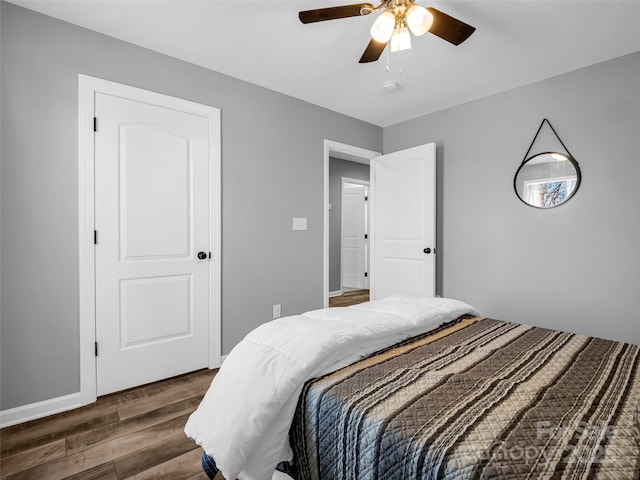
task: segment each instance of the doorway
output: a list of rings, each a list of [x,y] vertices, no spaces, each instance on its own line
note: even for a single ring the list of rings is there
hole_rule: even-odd
[[[329,306],[329,301],[330,295],[340,294],[341,281],[340,272],[338,269],[337,282],[338,287],[336,288],[335,273],[333,282],[331,282],[330,269],[331,258],[330,253],[330,218],[333,213],[340,212],[340,210],[335,210],[330,199],[330,167],[331,159],[338,159],[363,165],[369,170],[371,160],[381,153],[354,146],[329,140],[325,140],[324,151],[324,259],[324,287],[323,296],[325,308]],[[339,259],[341,254],[338,246],[337,255]],[[330,288],[330,283],[334,285],[333,289]],[[337,215],[339,222],[341,215]],[[340,260],[336,261],[339,265]],[[338,236],[338,245],[340,241]]]

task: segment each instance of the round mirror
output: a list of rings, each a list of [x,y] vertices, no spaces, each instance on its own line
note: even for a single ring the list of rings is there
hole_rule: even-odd
[[[514,188],[520,200],[529,205],[538,208],[551,208],[563,204],[573,196],[580,185],[581,175],[577,161],[569,155],[563,153],[549,152],[543,152],[526,159],[519,168],[514,178]]]

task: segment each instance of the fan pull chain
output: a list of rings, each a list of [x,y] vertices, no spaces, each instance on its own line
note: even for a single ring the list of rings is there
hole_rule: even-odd
[[[390,49],[386,49],[386,54],[387,60],[386,64],[385,69],[387,72],[391,73],[390,56],[391,56]],[[398,64],[397,75],[400,76],[403,74],[403,70],[401,64],[401,52],[397,52],[398,58]]]

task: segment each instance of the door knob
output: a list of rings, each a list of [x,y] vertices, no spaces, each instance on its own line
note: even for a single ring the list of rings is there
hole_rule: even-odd
[[[423,252],[426,254],[430,254],[432,250],[430,249],[432,248],[427,248],[429,247],[425,248],[424,247]]]
[[[200,250],[197,255],[198,259],[203,260],[207,258],[208,254]]]

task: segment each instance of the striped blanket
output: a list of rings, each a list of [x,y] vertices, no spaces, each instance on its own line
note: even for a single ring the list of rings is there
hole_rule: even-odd
[[[290,435],[299,479],[348,480],[384,479],[581,478],[640,479],[640,440],[634,430],[640,406],[640,359],[639,346],[478,317],[466,317],[420,337],[416,337],[328,375],[307,382],[300,397]]]

